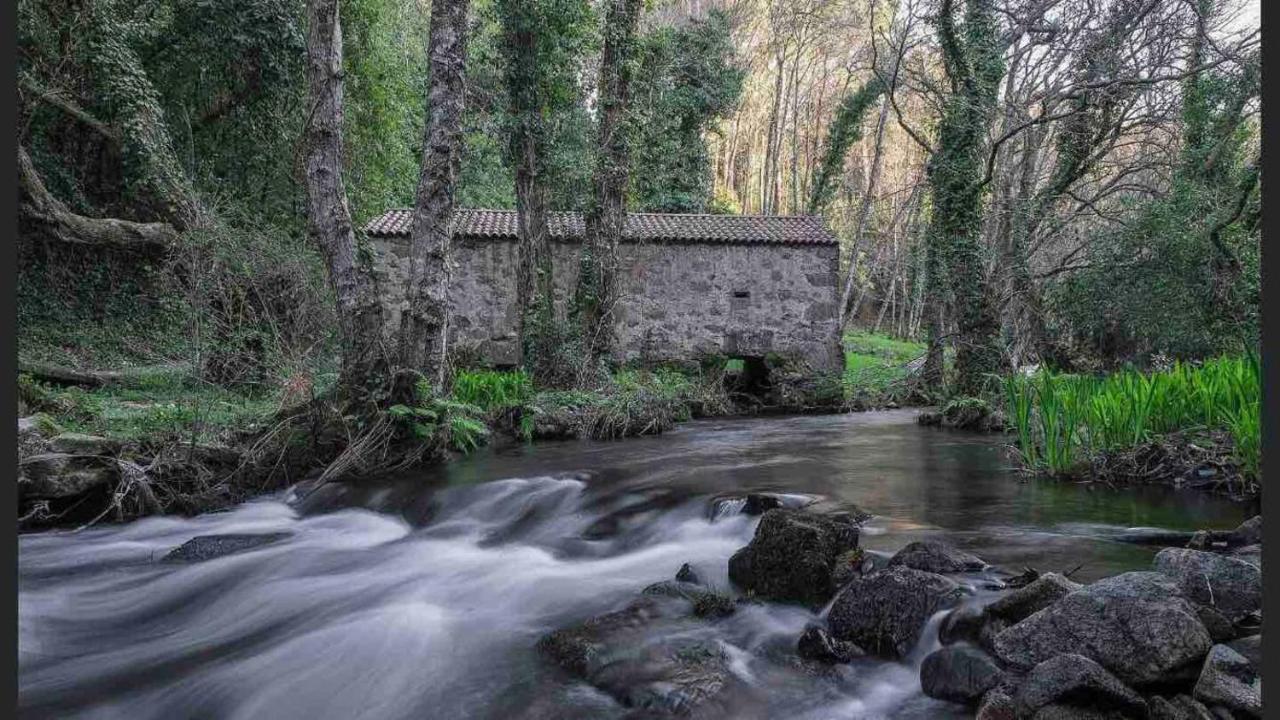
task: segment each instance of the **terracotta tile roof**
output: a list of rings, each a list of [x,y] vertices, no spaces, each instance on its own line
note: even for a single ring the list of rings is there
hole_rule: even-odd
[[[833,245],[838,242],[827,229],[819,216],[787,216],[631,213],[626,218],[623,241],[661,241],[738,244],[772,244]],[[517,212],[510,210],[463,209],[456,212],[456,236],[515,239],[517,235]],[[393,209],[370,221],[365,227],[366,233],[374,237],[408,237],[413,211],[406,209]],[[580,239],[584,233],[583,214],[574,212],[550,212],[547,218],[552,239]]]

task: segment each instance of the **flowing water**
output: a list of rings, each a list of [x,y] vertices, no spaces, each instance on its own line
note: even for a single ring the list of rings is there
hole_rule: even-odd
[[[1205,494],[1152,488],[1124,490],[1020,480],[997,439],[917,426],[910,410],[852,415],[694,422],[664,436],[606,443],[565,442],[483,451],[468,459],[371,487],[325,487],[301,499],[297,490],[193,519],[157,518],[74,533],[46,533],[21,537],[19,595],[20,710],[25,717],[160,718],[616,718],[627,710],[593,687],[573,680],[536,652],[535,641],[548,631],[621,607],[648,584],[671,578],[683,562],[693,563],[715,586],[728,586],[726,559],[750,540],[757,519],[736,512],[742,492],[764,490],[855,504],[876,515],[863,529],[862,546],[887,553],[920,538],[943,539],[1005,568],[1071,571],[1082,581],[1148,565],[1156,548],[1125,541],[1137,527],[1179,530],[1234,527],[1255,509]],[[918,662],[937,640],[933,627],[904,663],[861,660],[822,677],[794,671],[777,662],[815,615],[795,606],[749,605],[701,630],[725,649],[739,678],[762,691],[765,715],[783,718],[922,718],[966,716],[960,708],[927,699],[919,691]],[[249,551],[196,563],[160,562],[162,556],[196,535],[289,532],[287,539]]]

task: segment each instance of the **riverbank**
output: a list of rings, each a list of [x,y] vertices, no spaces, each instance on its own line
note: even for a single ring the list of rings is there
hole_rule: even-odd
[[[407,462],[440,462],[497,439],[512,442],[576,439],[611,439],[658,434],[694,418],[849,412],[899,405],[912,399],[903,389],[914,344],[865,335],[852,336],[845,375],[819,375],[783,365],[772,366],[764,386],[728,361],[710,362],[695,368],[619,369],[593,389],[540,391],[523,373],[461,369],[453,375],[450,394],[429,408],[393,408],[394,420],[420,439],[421,451],[391,467],[376,465],[377,446],[349,462],[342,455],[360,436],[360,428],[334,432],[345,425],[322,401],[331,373],[297,374],[273,386],[228,388],[198,380],[189,365],[173,364],[98,371],[39,362],[20,378],[19,530],[72,526],[168,513],[191,514],[224,508],[265,492],[318,476],[341,458],[344,479],[407,469]]]
[[[1004,382],[1005,415],[1016,438],[1019,460],[1027,471],[1071,480],[1117,484],[1164,484],[1180,487],[1194,487],[1242,497],[1255,497],[1261,493],[1261,377],[1259,356],[1220,357],[1200,363],[1174,363],[1168,368],[1145,372],[1129,369],[1099,377],[1071,375],[1047,371],[1009,377]]]

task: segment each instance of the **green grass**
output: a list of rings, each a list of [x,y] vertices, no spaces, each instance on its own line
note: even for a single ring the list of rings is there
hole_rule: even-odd
[[[477,369],[459,371],[453,378],[451,396],[453,400],[478,407],[485,412],[501,411],[508,408],[520,406],[529,400],[535,393],[532,381],[524,370],[510,371],[501,371]]]
[[[845,335],[845,369],[843,380],[847,395],[864,394],[873,397],[891,397],[893,386],[908,375],[907,364],[923,355],[925,351],[924,343],[901,340],[884,335],[867,332],[856,332]]]
[[[1006,410],[1016,431],[1023,462],[1032,469],[1069,475],[1098,454],[1129,449],[1169,433],[1181,431],[1226,431],[1233,441],[1235,458],[1246,478],[1255,483],[1260,479],[1260,417],[1261,395],[1260,361],[1257,356],[1216,358],[1199,365],[1177,363],[1167,371],[1145,374],[1130,368],[1104,377],[1076,376],[1045,371],[1031,377],[1013,376],[1005,380]]]
[[[93,434],[124,441],[155,445],[180,441],[213,442],[224,441],[233,433],[250,430],[266,421],[279,406],[274,394],[245,394],[207,383],[200,383],[181,370],[138,372],[123,383],[102,388],[58,387],[37,382],[26,376],[19,376],[19,392],[32,410],[48,413],[64,430]]]

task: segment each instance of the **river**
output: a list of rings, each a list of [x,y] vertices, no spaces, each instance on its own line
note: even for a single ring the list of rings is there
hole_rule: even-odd
[[[329,486],[304,497],[296,490],[195,518],[150,518],[123,525],[22,536],[19,557],[19,705],[22,716],[36,718],[386,718],[621,718],[628,710],[592,687],[572,680],[533,649],[537,639],[550,630],[620,607],[650,583],[671,578],[683,563],[691,563],[716,586],[728,586],[726,559],[750,540],[757,518],[737,513],[733,499],[756,489],[857,505],[876,516],[863,528],[862,546],[889,553],[917,538],[942,539],[1014,572],[1026,567],[1066,572],[1083,581],[1149,565],[1156,548],[1124,541],[1134,527],[1179,530],[1234,527],[1257,509],[1203,493],[1153,488],[1120,489],[1026,480],[1013,473],[1001,439],[920,427],[906,410],[860,414],[693,422],[661,436],[612,442],[562,442],[483,450],[461,461],[366,487]],[[926,632],[916,653],[901,664],[862,659],[822,677],[799,673],[776,661],[815,615],[790,605],[749,605],[704,629],[733,659],[734,671],[766,697],[765,715],[781,718],[966,718],[963,709],[928,699],[919,690],[917,663],[937,635]],[[247,552],[191,564],[159,561],[166,553],[199,534],[289,532],[287,539]]]

